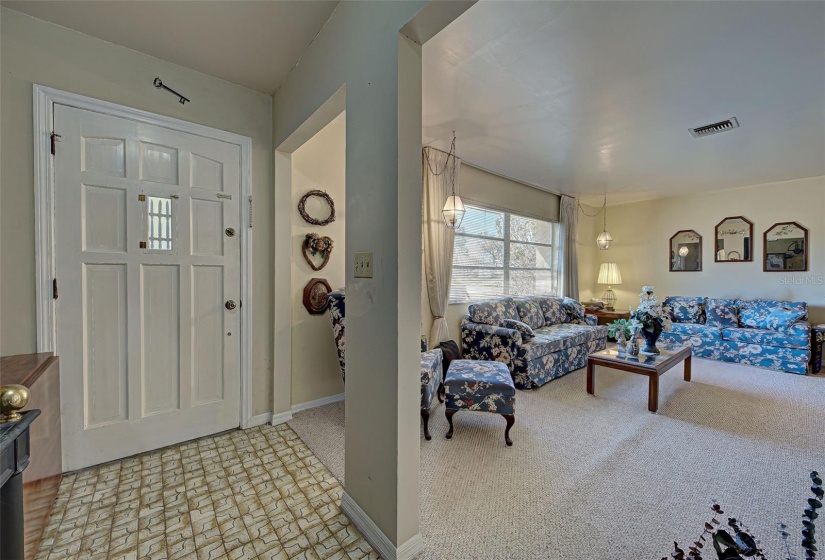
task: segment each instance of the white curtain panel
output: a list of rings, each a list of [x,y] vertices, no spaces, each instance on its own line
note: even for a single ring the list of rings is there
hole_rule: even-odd
[[[452,274],[454,230],[447,228],[443,219],[442,210],[447,198],[451,194],[452,188],[450,181],[451,169],[442,173],[449,154],[427,147],[422,154],[423,176],[423,237],[425,273],[430,310],[434,319],[429,338],[430,347],[434,347],[441,342],[449,339],[449,330],[445,316],[448,304]],[[459,194],[461,160],[456,159],[456,194]],[[435,176],[431,171],[442,174]]]
[[[562,195],[560,203],[560,218],[563,256],[562,261],[562,277],[563,295],[578,300],[579,298],[577,241],[576,236],[578,216],[578,199]]]

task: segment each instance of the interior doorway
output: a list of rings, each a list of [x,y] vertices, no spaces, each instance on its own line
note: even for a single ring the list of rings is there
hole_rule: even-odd
[[[320,312],[307,305],[305,295],[315,284],[319,293],[329,290],[343,293],[347,269],[345,232],[346,226],[346,89],[344,85],[275,150],[275,221],[276,283],[289,286],[288,295],[276,285],[275,316],[275,359],[289,375],[276,377],[274,400],[276,409],[290,412],[273,415],[273,425],[288,420],[295,414],[312,414],[311,410],[334,402],[342,408],[345,395],[344,375],[333,324],[326,304]],[[325,464],[338,463],[343,473],[344,457],[344,437],[336,437],[333,451],[320,458]],[[334,419],[329,433],[344,434],[343,416]],[[288,262],[289,274],[284,274]]]

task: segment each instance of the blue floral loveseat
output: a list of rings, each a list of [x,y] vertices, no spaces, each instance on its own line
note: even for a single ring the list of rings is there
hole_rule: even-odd
[[[547,297],[534,297],[518,298],[506,297],[499,299],[474,303],[469,308],[461,323],[463,353],[464,359],[501,361],[508,366],[516,387],[520,389],[532,389],[586,365],[588,354],[605,348],[607,341],[607,327],[597,326],[595,317],[585,315],[583,306],[578,302],[569,298]]]
[[[806,302],[767,300],[717,299],[701,297],[667,297],[664,304],[670,308],[673,321],[672,331],[661,334],[661,341],[692,346],[694,356],[732,362],[737,362],[770,369],[800,374],[807,374],[811,354],[811,324],[807,321],[808,311]]]

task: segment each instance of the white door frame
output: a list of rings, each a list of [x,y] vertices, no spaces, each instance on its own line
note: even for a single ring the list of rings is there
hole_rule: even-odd
[[[250,425],[252,410],[251,370],[252,284],[251,252],[252,248],[251,221],[251,138],[201,125],[35,84],[33,88],[35,222],[37,352],[54,352],[56,336],[55,303],[53,296],[53,281],[55,272],[54,207],[54,164],[51,152],[51,135],[53,131],[55,103],[139,122],[237,145],[241,151],[241,196],[240,213],[241,285],[240,412],[239,424],[243,429]]]

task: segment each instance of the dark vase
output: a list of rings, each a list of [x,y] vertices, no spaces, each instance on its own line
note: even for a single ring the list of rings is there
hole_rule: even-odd
[[[641,333],[646,343],[640,352],[646,354],[660,354],[659,349],[655,346],[658,339],[662,332],[662,324],[658,321],[654,321],[651,326],[653,330],[648,330],[648,328],[642,328]]]

